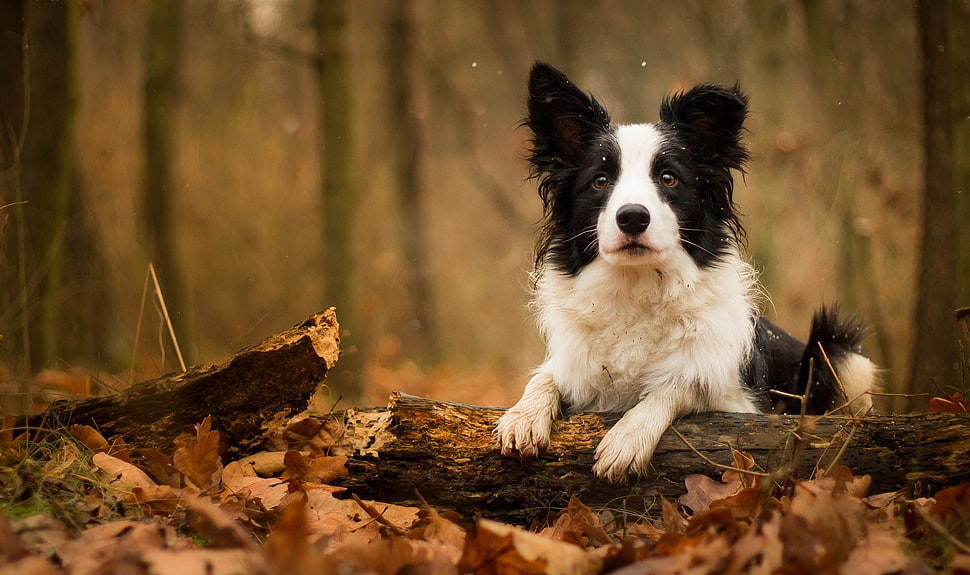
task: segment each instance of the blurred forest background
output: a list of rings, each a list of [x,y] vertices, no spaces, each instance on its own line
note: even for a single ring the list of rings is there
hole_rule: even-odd
[[[3,411],[27,410],[38,392],[98,392],[180,369],[147,266],[153,264],[185,363],[220,363],[233,353],[328,306],[337,306],[346,354],[328,384],[342,404],[382,404],[390,390],[488,405],[511,405],[544,352],[526,307],[539,202],[522,156],[528,134],[521,128],[527,71],[536,58],[551,62],[597,96],[618,122],[654,121],[663,95],[701,82],[740,83],[751,99],[749,143],[755,160],[735,191],[748,229],[748,251],[771,298],[764,312],[799,337],[806,338],[811,314],[820,303],[837,301],[871,326],[866,349],[887,370],[888,391],[927,391],[931,384],[967,388],[953,308],[970,305],[970,202],[967,197],[970,1],[954,0],[922,3],[819,0],[710,2],[507,0],[168,0],[88,0],[63,2],[8,0],[0,8],[0,216],[2,249],[0,323]]]

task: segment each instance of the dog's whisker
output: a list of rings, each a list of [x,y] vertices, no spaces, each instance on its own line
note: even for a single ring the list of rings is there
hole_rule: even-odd
[[[687,244],[695,247],[703,251],[712,256],[717,257],[717,254],[703,247],[698,244],[685,239],[681,238],[681,241]]]

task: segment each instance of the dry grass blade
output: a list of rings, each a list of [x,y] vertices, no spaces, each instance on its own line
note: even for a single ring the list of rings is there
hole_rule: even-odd
[[[851,427],[851,428],[846,438],[840,447],[840,449],[826,467],[824,475],[828,475],[833,470],[840,460],[851,442],[858,428],[858,424]]]
[[[970,545],[960,540],[947,530],[947,528],[933,517],[927,508],[914,506],[915,510],[922,520],[941,536],[962,553],[970,554]]]
[[[690,450],[708,464],[712,466],[720,469],[732,471],[741,474],[759,477],[769,477],[768,473],[761,472],[744,469],[729,465],[717,463],[702,453],[692,445],[686,437],[673,426],[669,427]]]
[[[157,299],[161,307],[167,328],[178,359],[180,367],[183,372],[187,370],[187,368],[177,340],[171,318],[153,265],[150,261],[148,268],[153,282]]]

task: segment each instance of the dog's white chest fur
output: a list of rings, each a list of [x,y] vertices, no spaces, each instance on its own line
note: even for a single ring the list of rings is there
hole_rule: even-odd
[[[715,267],[703,270],[683,262],[672,262],[664,275],[647,267],[623,267],[595,261],[574,278],[549,271],[539,279],[535,300],[540,328],[547,341],[547,358],[537,371],[551,374],[569,410],[626,411],[650,394],[691,394],[695,410],[757,411],[739,384],[740,368],[750,351],[753,331],[752,316],[753,270],[734,254]]]

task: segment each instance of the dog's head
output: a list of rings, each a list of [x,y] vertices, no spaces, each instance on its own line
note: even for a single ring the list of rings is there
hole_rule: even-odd
[[[612,126],[607,111],[592,97],[575,86],[564,74],[546,64],[536,63],[529,78],[528,116],[523,122],[533,133],[529,158],[534,176],[540,179],[539,192],[544,204],[545,223],[537,251],[537,263],[573,276],[598,257],[616,266],[647,266],[662,272],[669,266],[690,262],[700,268],[713,266],[734,247],[743,233],[734,204],[732,169],[741,170],[749,156],[740,138],[747,112],[747,98],[737,89],[704,84],[665,99],[661,104],[659,123]]]

